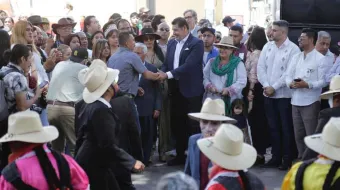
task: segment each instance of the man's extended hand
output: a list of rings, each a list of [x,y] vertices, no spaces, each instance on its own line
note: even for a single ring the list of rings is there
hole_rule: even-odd
[[[138,172],[139,173],[144,171],[145,166],[141,161],[137,160],[133,168],[134,173],[135,172]]]
[[[159,70],[158,72],[159,74],[159,80],[164,80],[168,78],[167,74]]]
[[[154,110],[153,117],[155,119],[157,119],[160,115],[160,111],[158,110]]]

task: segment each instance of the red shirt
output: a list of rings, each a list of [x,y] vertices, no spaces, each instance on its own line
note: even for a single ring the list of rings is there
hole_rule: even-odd
[[[200,190],[204,190],[207,185],[209,181],[208,170],[210,162],[210,161],[201,151],[200,154]]]

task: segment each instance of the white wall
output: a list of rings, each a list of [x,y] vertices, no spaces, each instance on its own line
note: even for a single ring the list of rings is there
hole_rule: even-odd
[[[243,17],[243,24],[247,26],[249,25],[250,14],[249,7],[249,0],[224,0],[223,5],[223,14],[224,16],[231,15],[242,15]]]

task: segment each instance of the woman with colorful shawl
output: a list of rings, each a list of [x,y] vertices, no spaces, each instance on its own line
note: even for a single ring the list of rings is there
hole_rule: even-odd
[[[238,48],[234,46],[232,37],[224,37],[220,42],[214,45],[219,49],[219,55],[215,58],[210,59],[204,69],[204,81],[203,81],[205,89],[204,99],[208,97],[212,99],[221,98],[224,100],[225,104],[226,114],[230,116],[231,110],[231,104],[233,100],[238,98],[242,98],[242,89],[246,86],[247,82],[247,75],[244,63],[242,62],[241,58],[234,56],[233,52]]]

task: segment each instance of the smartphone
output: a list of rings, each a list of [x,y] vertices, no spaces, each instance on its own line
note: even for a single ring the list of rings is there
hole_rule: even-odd
[[[42,82],[39,86],[39,88],[41,88],[45,87],[48,83],[49,82],[46,81]]]
[[[301,82],[303,80],[299,79],[294,79],[295,82]]]

